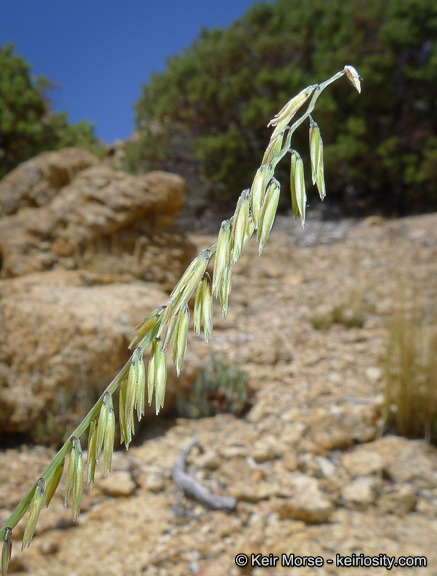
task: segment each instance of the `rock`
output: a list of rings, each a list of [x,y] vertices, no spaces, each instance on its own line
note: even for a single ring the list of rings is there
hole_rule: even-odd
[[[224,360],[246,358],[240,367],[248,372],[250,386],[256,390],[255,407],[242,419],[223,414],[199,420],[182,419],[149,427],[147,439],[125,451],[114,454],[114,473],[119,465],[138,474],[139,487],[130,497],[110,498],[97,489],[90,494],[85,486],[91,505],[72,525],[71,508],[63,509],[65,477],[49,508],[42,511],[33,544],[23,555],[19,550],[27,514],[14,529],[14,553],[23,560],[26,571],[33,576],[55,576],[61,574],[146,574],[151,576],[180,575],[210,570],[218,574],[238,574],[234,556],[239,553],[293,553],[300,556],[323,556],[326,574],[338,574],[335,567],[326,566],[326,561],[339,555],[426,555],[429,566],[437,566],[437,450],[421,441],[388,436],[367,441],[378,427],[372,421],[379,408],[361,402],[373,402],[383,391],[383,383],[365,371],[367,367],[377,366],[386,341],[385,316],[393,310],[396,271],[408,269],[429,304],[434,304],[436,268],[435,248],[412,240],[414,228],[437,239],[437,215],[391,221],[336,244],[335,249],[320,245],[302,251],[293,239],[290,218],[286,220],[286,234],[273,232],[260,260],[255,242],[250,241],[233,274],[242,276],[239,288],[247,301],[230,298],[229,321],[222,322],[208,348],[196,337],[190,334],[183,376],[199,361],[207,362],[209,354],[222,354]],[[194,437],[199,438],[205,454],[192,453],[188,469],[210,490],[226,495],[236,486],[243,495],[261,486],[265,497],[257,502],[239,502],[235,513],[211,512],[183,497],[181,504],[186,511],[200,514],[179,517],[174,513],[177,490],[168,479],[178,452]],[[55,452],[34,448],[0,450],[0,524],[6,521],[13,509],[49,463]],[[322,301],[334,306],[349,290],[363,291],[379,312],[373,327],[347,330],[339,324],[325,333],[311,328],[311,313]],[[264,326],[268,326],[268,342],[275,330],[292,351],[292,363],[258,364],[245,357],[247,341],[265,346]],[[413,512],[399,518],[381,508],[379,500],[366,505],[375,482],[383,500],[409,486],[419,501]],[[303,283],[287,284],[287,271],[279,281],[250,272],[266,259],[302,274]],[[272,436],[280,446],[275,459],[256,464],[253,459],[254,448]],[[318,499],[323,501],[325,522],[310,524],[287,516],[305,516]],[[152,492],[144,486],[148,474],[162,476],[168,484],[163,492]],[[42,556],[37,543],[58,535],[60,549],[54,554]],[[83,288],[111,286],[107,276],[88,274],[87,280],[77,282]],[[4,302],[6,285],[10,286],[8,297],[17,285],[8,280],[0,284],[0,305]],[[10,357],[2,356],[2,377],[11,371]],[[36,355],[36,342],[27,345],[23,337],[26,355]],[[216,238],[194,238],[202,247],[211,245]],[[349,456],[342,450],[320,447],[320,438],[325,446],[346,446]],[[352,568],[344,573],[364,574],[366,569]],[[299,483],[295,478],[302,476],[301,464],[309,471]],[[42,319],[38,315],[34,330],[40,332]],[[112,347],[106,349],[107,362],[111,362]],[[48,289],[41,304],[52,299]],[[123,454],[125,460],[118,464],[116,454]],[[32,369],[26,373],[28,382],[32,382]],[[390,510],[401,510],[398,501]],[[318,224],[308,220],[306,229]],[[68,343],[74,350],[76,336]],[[33,294],[30,279],[26,289]],[[248,572],[265,572],[249,567]],[[53,321],[49,324],[62,334]],[[389,230],[401,232],[387,236]],[[69,284],[74,288],[73,272]],[[109,320],[116,321],[115,311]]]
[[[310,524],[320,524],[328,521],[334,510],[334,506],[327,496],[320,490],[317,479],[301,475],[297,475],[292,478],[291,487],[294,497],[285,499],[276,499],[272,504],[272,509],[278,513],[279,517],[284,519],[301,520]]]
[[[365,476],[376,473],[382,472],[385,468],[385,464],[381,455],[377,452],[366,449],[357,448],[353,451],[345,454],[342,459],[342,464],[352,476]]]
[[[378,506],[382,511],[400,516],[404,515],[415,510],[417,501],[417,498],[415,493],[411,486],[407,485],[398,485],[388,489],[382,494],[378,500]]]
[[[166,485],[165,480],[162,475],[161,475],[151,473],[146,476],[145,486],[150,492],[157,493],[164,491]]]
[[[100,489],[107,495],[113,497],[127,497],[134,493],[137,487],[129,472],[125,471],[117,471],[108,475],[104,478],[96,481],[96,486]]]
[[[383,372],[381,368],[376,366],[371,366],[367,367],[365,372],[368,379],[374,384],[381,381],[382,375]]]
[[[75,148],[67,148],[60,151],[45,152],[32,159],[21,164],[0,181],[0,218],[14,214],[24,207],[34,208],[44,206],[51,202],[61,189],[69,184],[78,172],[100,163],[99,159],[89,151]]]
[[[151,172],[145,175],[135,176],[113,170],[93,159],[94,165],[87,167],[86,163],[76,165],[76,174],[38,204],[8,211],[10,215],[0,220],[0,251],[2,263],[1,278],[13,277],[54,268],[73,269],[82,268],[109,275],[124,274],[141,279],[163,283],[167,290],[171,289],[195,254],[193,246],[173,224],[182,203],[185,182],[178,176],[162,172]],[[55,154],[58,163],[66,163],[72,151],[67,149],[34,159],[47,173]],[[40,185],[47,185],[44,179]]]
[[[317,407],[310,413],[306,422],[310,430],[310,434],[313,441],[324,449],[340,449],[348,447],[358,443],[368,442],[374,439],[377,433],[377,421],[379,417],[379,409],[373,405],[350,404],[346,405],[331,405],[327,407]]]
[[[0,337],[0,433],[34,432],[40,422],[44,426],[68,424],[68,414],[59,422],[65,403],[71,411],[82,409],[83,414],[90,406],[84,400],[98,396],[129,358],[128,344],[134,333],[132,329],[146,314],[167,300],[166,294],[155,285],[136,282],[130,284],[90,285],[90,277],[80,272],[52,271],[5,280],[0,283],[0,319],[2,327]],[[169,369],[167,409],[173,409],[176,377],[174,370]],[[178,383],[184,383],[186,378],[191,382],[194,375],[188,369]]]
[[[272,436],[268,436],[263,438],[262,440],[255,443],[251,456],[256,463],[261,463],[273,460],[277,458],[281,455],[281,450],[279,445],[277,439]]]
[[[375,478],[369,477],[363,477],[355,480],[351,483],[347,485],[342,489],[341,496],[344,501],[346,506],[350,506],[360,508],[364,508],[374,503],[376,499],[376,485]]]
[[[433,489],[437,484],[437,448],[427,444],[423,441],[419,440],[409,440],[405,438],[393,436],[387,436],[360,448],[379,454],[385,464],[386,475],[395,483],[414,485],[421,489]]]
[[[286,452],[281,460],[281,462],[284,468],[289,471],[293,472],[294,471],[298,468],[299,463],[296,454],[290,451]]]
[[[40,541],[38,545],[38,549],[42,555],[51,555],[56,554],[59,550],[59,543],[57,539],[47,539],[46,537],[41,541]]]
[[[326,478],[328,478],[334,475],[336,470],[336,466],[327,458],[320,456],[315,456],[315,460],[317,464],[318,465],[322,476]]]
[[[231,487],[229,493],[239,501],[245,502],[256,503],[271,498],[275,493],[275,486],[268,482],[257,481],[259,482],[243,483],[238,483]]]

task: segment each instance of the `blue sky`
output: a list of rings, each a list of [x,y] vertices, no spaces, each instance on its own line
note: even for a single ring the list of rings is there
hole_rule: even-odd
[[[46,76],[58,86],[50,94],[53,110],[68,112],[70,123],[86,119],[95,125],[97,136],[108,143],[131,136],[133,129],[133,105],[140,95],[140,85],[147,82],[151,71],[164,71],[166,57],[176,54],[195,40],[201,27],[226,27],[239,18],[254,4],[254,0],[91,0],[0,0],[0,46],[13,41],[16,54],[23,56],[31,65],[32,73]]]

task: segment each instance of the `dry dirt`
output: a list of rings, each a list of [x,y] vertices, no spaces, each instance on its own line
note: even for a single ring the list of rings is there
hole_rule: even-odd
[[[227,414],[195,421],[178,419],[172,426],[161,426],[159,435],[115,455],[113,474],[99,480],[92,495],[85,487],[82,512],[75,524],[71,520],[71,509],[63,509],[63,483],[48,510],[42,511],[35,538],[29,550],[20,553],[21,524],[14,531],[14,550],[11,571],[24,571],[35,576],[148,575],[152,576],[274,574],[296,575],[314,573],[314,568],[280,567],[281,554],[321,557],[325,564],[316,571],[321,575],[383,575],[387,568],[336,567],[336,556],[427,556],[428,568],[402,568],[402,574],[437,574],[437,450],[422,440],[409,440],[384,432],[382,360],[387,340],[387,324],[394,307],[400,282],[417,288],[421,299],[431,307],[436,303],[437,254],[437,214],[394,221],[373,220],[339,224],[324,229],[321,223],[309,221],[304,234],[290,234],[300,226],[285,217],[279,220],[261,258],[252,240],[235,269],[228,320],[223,322],[216,308],[214,338],[205,354],[219,354],[230,364],[246,370],[255,398],[253,409],[241,420]],[[0,525],[54,455],[50,449],[21,447],[0,452]],[[171,468],[179,451],[195,436],[200,440],[201,451],[194,449],[187,468],[213,492],[235,496],[239,502],[234,512],[210,511],[180,496],[171,478]],[[242,553],[278,556],[277,567],[237,568],[234,557]],[[196,236],[191,239],[202,249],[214,241],[212,237]],[[330,323],[334,309],[342,311],[344,323]]]

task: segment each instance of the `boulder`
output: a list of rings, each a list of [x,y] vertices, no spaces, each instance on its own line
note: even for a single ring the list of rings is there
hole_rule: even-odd
[[[409,485],[402,485],[402,484],[387,488],[378,500],[378,505],[381,510],[388,514],[394,514],[400,516],[407,514],[415,510],[417,502],[417,498],[414,489]]]
[[[310,431],[311,440],[316,444],[326,450],[341,449],[352,446],[356,443],[362,443],[374,440],[377,434],[377,422],[380,415],[379,408],[373,404],[369,405],[350,405],[345,404],[341,405],[334,405],[319,407],[315,408],[309,415],[306,423]]]
[[[127,347],[134,334],[133,327],[156,307],[166,303],[168,296],[157,284],[139,282],[99,284],[101,277],[78,271],[51,271],[0,281],[0,428],[0,433],[35,433],[39,428],[45,431],[55,426],[69,430],[78,417],[82,417],[131,356]],[[171,362],[169,366],[165,412],[174,410],[176,386],[191,387],[200,367],[201,360],[196,360],[196,353],[190,350],[187,355],[186,368],[178,379]],[[203,344],[191,335],[195,349]]]
[[[67,186],[79,171],[100,163],[99,159],[89,151],[73,148],[67,148],[60,151],[45,152],[32,159],[21,164],[0,181],[0,218],[14,214],[24,207],[41,207],[47,205],[63,187]]]
[[[87,162],[76,163],[70,171],[71,178],[54,179],[52,167],[66,164],[75,153],[81,158],[81,151],[67,149],[38,156],[30,167],[25,162],[0,183],[0,203],[3,207],[3,215],[9,214],[0,220],[0,277],[7,278],[58,268],[69,270],[85,269],[105,274],[126,274],[131,277],[164,283],[167,290],[171,289],[195,254],[193,246],[174,224],[182,203],[184,192],[184,181],[178,176],[162,172],[152,172],[144,175],[136,176],[117,171],[101,163],[91,154]],[[12,202],[13,185],[26,180],[29,170],[32,176],[27,178],[34,184],[18,188],[16,203]],[[41,187],[50,191],[37,202],[29,201]],[[56,186],[51,182],[56,179]]]
[[[301,520],[309,524],[318,524],[328,522],[334,510],[334,505],[327,495],[320,489],[318,481],[314,478],[301,474],[292,475],[290,487],[292,492],[291,498],[278,499],[272,502],[272,509],[277,512],[280,518],[284,519]]]

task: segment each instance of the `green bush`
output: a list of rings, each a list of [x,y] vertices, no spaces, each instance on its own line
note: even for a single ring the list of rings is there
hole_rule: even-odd
[[[270,118],[289,94],[321,77],[326,77],[349,60],[357,66],[364,79],[362,99],[358,110],[356,96],[336,86],[319,107],[316,118],[325,136],[327,190],[355,211],[372,208],[391,213],[436,209],[437,205],[437,82],[437,4],[428,0],[373,0],[357,5],[356,0],[307,0],[278,0],[273,3],[259,3],[229,29],[203,30],[195,43],[179,55],[169,59],[165,73],[152,75],[150,82],[142,87],[142,95],[135,105],[137,130],[142,134],[151,124],[154,128],[154,137],[132,145],[128,150],[128,168],[137,170],[162,167],[162,159],[156,157],[156,145],[168,163],[179,167],[178,156],[181,152],[174,144],[182,135],[189,148],[192,164],[203,177],[210,199],[235,200],[241,190],[249,185],[253,177],[253,158],[262,156],[263,145],[269,133],[265,119]],[[346,115],[350,119],[345,123],[339,120]],[[296,143],[302,149],[302,139]],[[199,194],[197,189],[187,193]]]
[[[64,147],[75,146],[86,148],[97,152],[102,148],[93,134],[93,128],[88,122],[83,121],[75,125],[68,124],[68,118],[66,113],[52,113],[46,94],[48,90],[52,88],[50,81],[44,77],[33,78],[30,72],[29,66],[21,56],[14,55],[14,47],[10,44],[0,48],[0,179],[20,163],[29,159],[43,151],[59,149]]]

